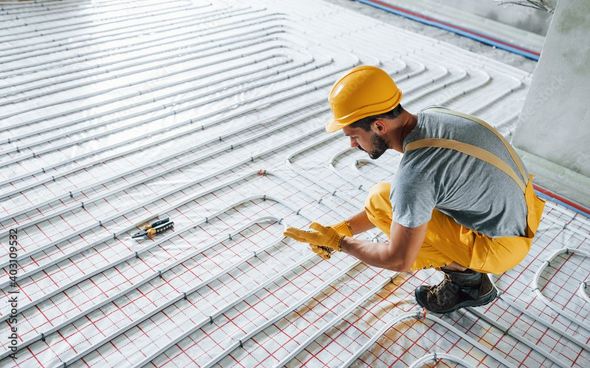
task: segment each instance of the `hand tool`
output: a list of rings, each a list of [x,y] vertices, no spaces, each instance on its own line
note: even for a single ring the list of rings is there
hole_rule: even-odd
[[[158,234],[163,232],[174,227],[174,222],[170,221],[169,217],[158,220],[150,224],[145,225],[142,230],[143,231],[138,232],[131,237],[136,240],[141,239],[148,238],[152,239],[154,237]]]

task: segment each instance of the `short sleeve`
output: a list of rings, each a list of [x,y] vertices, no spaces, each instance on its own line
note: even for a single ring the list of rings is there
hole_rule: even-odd
[[[434,186],[430,178],[420,173],[413,173],[406,170],[401,170],[393,182],[393,186],[391,191],[393,212],[392,220],[403,226],[410,228],[415,228],[429,221],[436,203],[435,197]]]

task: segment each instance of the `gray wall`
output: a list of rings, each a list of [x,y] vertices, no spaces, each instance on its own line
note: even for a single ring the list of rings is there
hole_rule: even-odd
[[[590,178],[590,0],[560,0],[552,20],[538,66],[534,72],[532,82],[513,139],[513,145],[529,154],[530,168],[531,172],[545,173],[539,180],[552,189],[562,193],[588,206],[590,205],[590,188],[579,187],[589,183],[584,180]],[[555,164],[562,167],[553,179],[550,173],[543,170]],[[574,180],[570,183],[559,183],[565,180]],[[543,167],[543,160],[550,161]]]
[[[432,0],[436,2],[449,6],[453,6],[462,10],[502,23],[531,32],[541,35],[545,35],[549,26],[551,15],[544,11],[522,6],[507,4],[500,5],[498,2],[491,0]]]

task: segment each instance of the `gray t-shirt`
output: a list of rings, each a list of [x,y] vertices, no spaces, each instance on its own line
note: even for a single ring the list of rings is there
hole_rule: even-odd
[[[404,226],[412,228],[419,226],[429,221],[434,208],[451,217],[458,223],[491,237],[506,236],[525,236],[527,208],[523,192],[513,179],[492,165],[476,158],[451,149],[427,147],[414,150],[404,153],[396,178],[393,183],[391,196],[394,213],[393,220]],[[426,109],[418,114],[417,126],[404,138],[404,146],[413,141],[426,138],[440,138],[456,140],[483,148],[510,165],[519,176],[519,172],[506,148],[497,136],[486,128],[465,118],[436,111],[430,111]]]

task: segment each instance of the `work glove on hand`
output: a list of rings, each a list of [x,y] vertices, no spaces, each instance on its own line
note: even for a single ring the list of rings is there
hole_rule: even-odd
[[[328,226],[335,230],[339,235],[344,236],[351,236],[353,235],[351,227],[348,221],[341,221],[343,222]],[[310,243],[311,250],[325,260],[330,259],[333,250],[327,247],[323,246],[311,245]]]
[[[337,227],[341,234],[333,227],[325,227],[315,222],[310,225],[311,231],[307,231],[291,227],[287,228],[284,235],[298,241],[308,243],[310,244],[312,251],[319,255],[324,259],[330,258],[330,253],[333,251],[340,251],[340,241],[348,234],[352,235],[349,225]]]
[[[347,237],[353,236],[352,229],[350,223],[347,221],[342,221],[342,222],[332,225],[328,226],[331,228],[335,230],[339,235],[344,236],[349,236]]]

